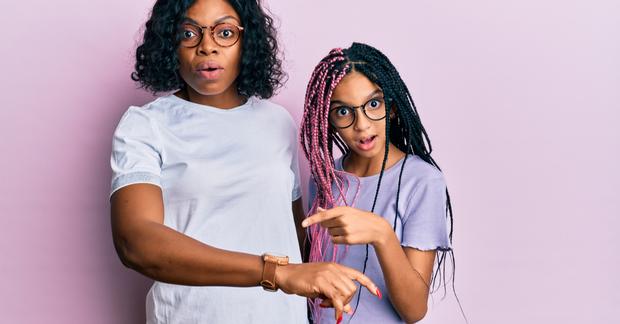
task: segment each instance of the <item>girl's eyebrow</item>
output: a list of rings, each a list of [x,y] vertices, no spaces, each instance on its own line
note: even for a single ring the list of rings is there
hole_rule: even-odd
[[[375,95],[379,94],[383,94],[383,92],[381,89],[377,89],[371,93],[367,96],[365,100],[367,101],[374,97]],[[342,101],[338,100],[330,100],[330,106],[334,104],[339,104],[348,105],[348,104]]]
[[[226,15],[226,16],[221,17],[214,21],[213,25],[215,25],[224,21],[228,19],[232,19],[238,22],[240,21],[235,17],[230,15]],[[203,26],[195,20],[189,17],[184,17],[184,22],[189,22],[198,26]]]

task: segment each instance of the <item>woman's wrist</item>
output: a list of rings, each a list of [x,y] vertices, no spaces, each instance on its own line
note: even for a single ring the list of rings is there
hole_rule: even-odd
[[[284,292],[288,294],[292,293],[290,290],[288,280],[290,276],[291,271],[298,267],[298,264],[289,263],[287,266],[280,266],[276,268],[275,277],[276,284],[277,284],[280,289]]]

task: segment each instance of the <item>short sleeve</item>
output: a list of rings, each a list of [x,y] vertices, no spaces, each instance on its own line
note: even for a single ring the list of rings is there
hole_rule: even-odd
[[[309,212],[312,208],[312,206],[317,195],[317,186],[313,176],[310,176],[310,178],[308,184],[308,194],[307,209]]]
[[[110,160],[112,172],[111,191],[110,195],[119,189],[131,184],[142,183],[147,183],[161,186],[160,180],[161,172],[161,158],[159,146],[157,144],[157,133],[154,124],[146,111],[142,108],[134,107],[130,107],[128,111],[124,114],[115,131],[113,138],[112,151]]]
[[[448,235],[447,218],[447,201],[446,186],[443,177],[436,177],[428,179],[421,179],[419,183],[414,188],[403,218],[403,222],[402,245],[425,251],[434,250],[449,250],[451,247]]]

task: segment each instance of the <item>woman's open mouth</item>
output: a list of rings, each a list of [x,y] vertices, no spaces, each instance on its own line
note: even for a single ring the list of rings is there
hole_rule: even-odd
[[[208,62],[202,63],[198,65],[197,70],[198,74],[202,77],[208,80],[214,80],[218,79],[221,75],[224,69],[222,66],[214,62],[210,61]]]

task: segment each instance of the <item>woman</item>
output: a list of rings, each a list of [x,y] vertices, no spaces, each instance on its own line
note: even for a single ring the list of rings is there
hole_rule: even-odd
[[[125,265],[155,280],[147,296],[147,323],[307,323],[306,300],[298,296],[328,298],[339,311],[350,309],[348,302],[357,288],[353,281],[357,281],[376,292],[374,284],[358,271],[335,264],[301,264],[299,244],[305,238],[299,224],[302,217],[296,154],[295,129],[291,118],[283,108],[266,100],[280,84],[282,74],[272,20],[255,1],[198,0],[194,1],[159,0],[155,4],[145,30],[143,43],[137,48],[134,80],[153,92],[173,92],[141,107],[130,107],[119,123],[114,135],[111,163],[113,172],[111,202],[114,243],[120,258]]]

